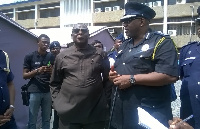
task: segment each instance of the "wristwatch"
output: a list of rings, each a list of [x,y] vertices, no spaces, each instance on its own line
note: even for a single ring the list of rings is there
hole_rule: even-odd
[[[10,105],[10,109],[11,108],[15,109],[14,105]]]
[[[133,75],[131,75],[129,80],[131,85],[134,85],[136,81]]]

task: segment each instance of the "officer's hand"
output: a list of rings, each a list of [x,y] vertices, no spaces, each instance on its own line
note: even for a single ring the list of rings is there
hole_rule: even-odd
[[[109,80],[113,82],[113,78],[114,79],[119,76],[121,75],[117,75],[119,74],[115,71],[110,70],[109,75]]]
[[[169,129],[193,129],[194,128],[187,123],[186,122],[181,122],[182,120],[180,118],[177,118],[177,117],[173,118],[173,120],[170,120],[168,122],[170,126],[170,128]],[[181,123],[180,122],[181,122]]]
[[[9,110],[8,108],[4,114],[5,117],[10,119],[14,111],[14,108],[9,108]]]
[[[119,89],[125,89],[131,86],[129,79],[130,79],[130,75],[123,75],[119,76],[114,79],[113,80],[114,84],[118,86]]]
[[[10,119],[2,115],[0,115],[0,126],[4,125],[6,122],[10,121]]]

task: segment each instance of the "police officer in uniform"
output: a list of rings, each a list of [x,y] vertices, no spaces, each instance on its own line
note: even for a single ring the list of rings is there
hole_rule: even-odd
[[[181,51],[180,52],[180,65],[179,63],[180,71],[180,77],[182,81],[181,91],[180,92],[181,106],[180,115],[181,119],[185,119],[187,117],[192,114],[194,115],[193,119],[189,120],[188,123],[196,129],[200,129],[200,77],[200,67],[199,69],[200,63],[200,42],[198,41],[194,41],[182,47]],[[198,37],[200,38],[200,18],[197,18],[196,22],[197,28]],[[200,14],[200,6],[198,9],[198,13]]]
[[[109,76],[110,80],[114,83],[117,88],[117,93],[114,98],[115,102],[113,110],[111,122],[111,129],[142,129],[138,125],[138,116],[137,107],[141,107],[166,126],[168,126],[168,120],[173,118],[172,117],[170,94],[171,89],[170,84],[176,81],[178,77],[178,72],[177,53],[175,45],[170,36],[154,32],[149,28],[149,24],[151,19],[155,17],[156,14],[154,10],[147,6],[136,2],[129,2],[125,4],[125,14],[120,20],[123,24],[125,31],[126,35],[131,38],[124,41],[120,47],[118,53],[114,66],[114,70],[109,71]]]
[[[17,129],[17,126],[15,120],[13,116],[14,108],[15,94],[15,90],[13,82],[14,76],[9,67],[9,58],[6,52],[0,50],[0,129]]]
[[[121,32],[121,34],[117,36],[114,42],[114,46],[113,47],[110,51],[109,53],[108,51],[108,55],[109,61],[112,57],[113,60],[116,60],[117,52],[120,46],[125,39],[123,34]]]

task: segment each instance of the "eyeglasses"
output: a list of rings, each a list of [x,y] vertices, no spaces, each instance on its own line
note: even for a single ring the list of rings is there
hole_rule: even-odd
[[[122,22],[124,24],[130,24],[133,20],[140,19],[142,18],[136,17],[134,18],[130,18]]]
[[[88,32],[88,29],[74,29],[73,28],[72,33],[78,34],[80,31],[84,34]]]

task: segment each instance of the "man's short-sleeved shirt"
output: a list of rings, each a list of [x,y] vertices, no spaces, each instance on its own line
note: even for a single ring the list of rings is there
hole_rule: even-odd
[[[178,77],[178,67],[177,54],[175,46],[173,42],[169,36],[162,35],[158,33],[154,32],[149,32],[142,41],[134,46],[133,44],[133,40],[132,39],[128,39],[120,46],[116,60],[114,69],[116,70],[118,74],[123,75],[147,74],[153,72],[161,73],[166,74],[172,76]],[[134,87],[130,87],[132,88],[134,93],[142,98],[149,98],[150,96],[154,99],[160,99],[164,100],[167,99],[165,98],[170,99],[170,89],[168,86],[150,87],[135,85]],[[155,52],[154,59],[152,59],[153,55]],[[163,38],[163,42],[157,43],[162,40]],[[157,46],[156,52],[154,48],[156,47]]]
[[[29,71],[35,70],[36,69],[42,66],[46,66],[49,62],[52,66],[54,63],[55,57],[52,53],[46,52],[46,54],[45,55],[41,55],[37,52],[39,51],[35,51],[25,56],[24,61],[23,68],[25,69],[29,69]],[[33,77],[30,81],[30,85],[28,91],[31,92],[48,92],[51,90],[48,88],[44,90],[46,91],[41,91],[36,84],[35,78],[34,80]],[[47,82],[51,80],[50,79],[51,74],[45,73],[44,74],[40,74],[35,76],[36,78],[36,76]]]
[[[7,84],[8,83],[12,81],[13,81],[14,77],[13,73],[10,70],[10,72],[3,70],[7,68],[6,57],[3,51],[1,49],[0,51],[0,115],[2,115],[6,110],[9,107],[10,103],[9,90]]]

